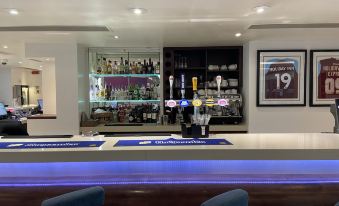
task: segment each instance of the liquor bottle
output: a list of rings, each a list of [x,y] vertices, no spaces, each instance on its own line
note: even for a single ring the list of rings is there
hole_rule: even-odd
[[[112,74],[118,74],[118,68],[117,61],[114,61],[114,64],[112,68]]]
[[[155,70],[157,71],[154,73],[159,74],[160,74],[160,62],[157,62]]]
[[[130,73],[130,69],[128,60],[125,60],[124,71],[125,74],[129,74]]]
[[[119,70],[119,74],[123,74],[124,70],[124,64],[123,57],[121,57],[120,60]]]
[[[110,96],[110,100],[116,100],[115,92],[114,91],[112,87],[111,89],[110,93],[111,92]]]
[[[131,123],[135,122],[135,115],[134,111],[131,111],[129,115],[129,123]]]
[[[99,74],[103,73],[102,72],[101,63],[100,58],[98,58],[97,62],[97,66],[96,64],[97,68],[96,73]]]
[[[150,83],[147,83],[145,97],[144,99],[147,100],[151,99],[150,98],[151,92]]]
[[[153,74],[154,72],[152,67],[152,63],[151,58],[149,58],[148,69],[148,74]]]
[[[158,117],[157,119],[158,112],[158,105],[156,104],[155,103],[152,107],[152,123],[157,123],[157,122]]]
[[[142,105],[142,109],[143,113],[142,118],[143,116],[143,122],[146,123],[147,121],[147,115],[146,106],[144,105]]]
[[[144,58],[144,64],[143,65],[142,72],[143,74],[147,74],[147,68],[148,70],[146,61]]]
[[[109,85],[108,87],[106,83],[105,85],[105,100],[109,100],[110,93],[109,89]]]
[[[118,118],[119,122],[124,122],[125,120],[125,110],[124,106],[120,105],[118,111]]]
[[[152,111],[151,104],[148,104],[147,107],[147,123],[152,123]]]
[[[113,72],[112,67],[112,61],[110,60],[108,61],[107,70],[107,74],[112,74],[112,70]]]
[[[107,62],[105,57],[103,57],[102,60],[102,72],[103,74],[107,74]]]

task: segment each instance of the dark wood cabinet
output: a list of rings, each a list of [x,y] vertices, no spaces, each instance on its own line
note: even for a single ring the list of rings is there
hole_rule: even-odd
[[[222,46],[218,47],[165,47],[163,51],[163,65],[164,73],[163,80],[164,100],[169,99],[170,90],[169,81],[169,76],[173,75],[175,79],[174,82],[174,87],[173,91],[174,99],[181,99],[180,86],[180,78],[181,74],[185,74],[186,87],[185,92],[185,99],[193,99],[192,82],[192,77],[198,77],[198,90],[208,88],[206,89],[217,90],[216,85],[212,86],[204,83],[210,82],[215,80],[216,76],[221,75],[223,80],[235,79],[238,81],[238,85],[232,85],[222,86],[221,90],[225,91],[230,90],[237,91],[236,93],[241,95],[243,80],[243,46]],[[209,69],[210,64],[218,67],[214,70]],[[227,69],[231,65],[236,65],[237,69]]]

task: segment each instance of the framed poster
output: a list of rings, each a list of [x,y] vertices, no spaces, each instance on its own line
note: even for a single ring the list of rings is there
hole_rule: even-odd
[[[311,50],[311,61],[310,66],[311,70],[310,77],[310,106],[328,106],[334,103],[334,99],[339,98],[339,50]]]
[[[306,74],[306,66],[307,50],[257,50],[257,107],[266,106],[306,106],[306,90],[305,92],[306,84],[305,78]]]

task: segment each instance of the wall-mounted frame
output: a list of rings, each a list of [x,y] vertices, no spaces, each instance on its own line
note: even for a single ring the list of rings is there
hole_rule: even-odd
[[[306,106],[306,70],[307,50],[257,50],[257,107],[271,106]]]
[[[334,99],[339,98],[339,50],[311,50],[310,56],[311,54],[310,69],[311,69],[310,76],[310,106],[328,106],[334,103]]]

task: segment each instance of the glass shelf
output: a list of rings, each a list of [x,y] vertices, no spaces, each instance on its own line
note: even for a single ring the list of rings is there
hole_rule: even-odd
[[[158,100],[90,100],[91,103],[136,103],[151,102],[157,103],[161,101],[157,99]]]
[[[89,74],[90,77],[159,77],[160,79],[160,74]]]

